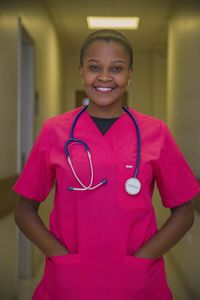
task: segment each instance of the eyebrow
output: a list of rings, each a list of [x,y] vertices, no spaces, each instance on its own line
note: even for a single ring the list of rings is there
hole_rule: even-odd
[[[113,60],[115,61],[111,61],[111,63],[120,63],[125,64],[125,61],[121,60]],[[99,62],[99,60],[95,59],[89,59],[88,62]]]

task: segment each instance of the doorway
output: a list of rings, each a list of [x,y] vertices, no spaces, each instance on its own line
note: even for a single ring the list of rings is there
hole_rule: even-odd
[[[28,32],[23,25],[20,16],[18,19],[18,67],[17,106],[17,171],[19,175],[22,170],[31,148],[33,143],[34,135],[34,113],[35,91],[35,45],[34,41]],[[19,229],[17,229],[17,247],[18,251],[17,256],[17,281],[21,278],[28,278],[32,277],[33,272],[32,263],[32,243],[23,235]]]

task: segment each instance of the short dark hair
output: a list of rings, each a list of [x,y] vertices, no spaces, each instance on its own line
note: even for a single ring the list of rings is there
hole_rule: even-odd
[[[119,32],[115,30],[108,29],[104,29],[102,30],[98,30],[90,34],[86,39],[82,45],[80,52],[80,63],[82,66],[84,56],[87,50],[92,43],[96,41],[115,42],[123,46],[127,53],[129,57],[130,68],[132,67],[133,61],[133,53],[131,44],[125,36]]]

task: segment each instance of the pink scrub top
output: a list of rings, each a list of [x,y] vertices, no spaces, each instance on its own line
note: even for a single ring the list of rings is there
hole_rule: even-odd
[[[74,136],[86,142],[89,146],[92,157],[94,169],[94,186],[106,178],[108,183],[92,191],[68,191],[68,186],[80,187],[68,164],[64,150],[65,141],[69,138],[69,132],[75,117],[82,107],[71,111],[50,119],[46,121],[33,147],[24,169],[14,187],[14,191],[30,199],[41,202],[45,200],[55,183],[55,194],[54,205],[50,217],[50,231],[68,250],[70,254],[60,256],[46,257],[45,268],[43,277],[36,289],[32,299],[39,300],[171,300],[172,296],[167,283],[163,258],[155,259],[139,258],[134,256],[135,252],[156,234],[157,230],[156,219],[152,202],[152,197],[155,181],[159,190],[163,205],[168,208],[176,207],[190,200],[200,192],[200,187],[176,144],[167,127],[162,121],[130,109],[137,120],[141,134],[141,160],[138,177],[142,185],[141,192],[133,197],[125,192],[125,183],[128,178],[133,177],[137,156],[137,138],[135,126],[127,113],[123,114],[103,136],[89,115],[87,110],[81,115],[75,127]],[[78,176],[86,186],[90,181],[90,172],[89,163],[84,148],[77,144],[70,146],[71,158]]]

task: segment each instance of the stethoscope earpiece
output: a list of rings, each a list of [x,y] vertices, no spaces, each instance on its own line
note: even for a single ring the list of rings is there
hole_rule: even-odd
[[[80,191],[93,190],[107,183],[107,179],[103,179],[100,183],[92,187],[94,178],[94,172],[91,155],[89,148],[87,144],[81,140],[74,138],[73,132],[76,124],[78,120],[81,115],[88,107],[88,105],[87,105],[78,113],[73,122],[70,131],[70,136],[69,140],[66,141],[64,147],[68,162],[74,176],[80,185],[82,187],[78,188],[68,186],[68,191]],[[88,186],[85,186],[78,176],[74,168],[70,157],[69,146],[69,145],[73,143],[77,143],[81,145],[85,148],[85,150],[87,153],[90,167],[91,177],[90,182]],[[133,121],[135,125],[137,134],[137,158],[134,176],[128,179],[125,184],[125,191],[130,195],[135,195],[139,193],[141,188],[141,183],[137,177],[137,176],[139,169],[140,160],[141,146],[141,140],[139,127],[135,118],[133,115],[126,107],[122,106],[123,110],[128,113],[128,114]]]

